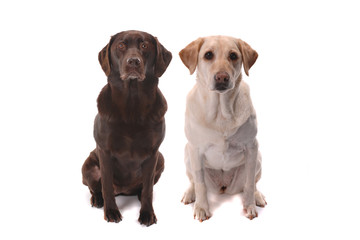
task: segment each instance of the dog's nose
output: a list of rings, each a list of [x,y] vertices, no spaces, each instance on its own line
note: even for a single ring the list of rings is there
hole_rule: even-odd
[[[224,91],[228,89],[229,87],[229,83],[230,77],[228,73],[226,72],[219,72],[214,75],[215,84],[215,89],[218,91]]]
[[[127,59],[127,64],[131,66],[132,67],[137,67],[139,66],[141,62],[140,58],[136,57],[131,57]]]
[[[219,72],[215,74],[214,78],[216,82],[216,84],[227,84],[229,81],[230,77],[228,73],[224,72]]]

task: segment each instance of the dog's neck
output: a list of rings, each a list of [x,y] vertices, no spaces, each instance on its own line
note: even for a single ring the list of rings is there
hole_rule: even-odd
[[[112,102],[122,108],[121,104],[125,104],[128,106],[136,103],[140,104],[148,102],[151,103],[155,98],[156,91],[157,85],[157,79],[145,79],[144,81],[140,82],[136,80],[129,80],[125,81],[119,80],[119,84],[116,86],[112,84],[109,84],[111,91]]]
[[[208,114],[208,118],[210,121],[210,119],[214,120],[220,117],[227,120],[230,120],[236,116],[234,116],[235,112],[235,101],[233,91],[230,91],[233,93],[225,93],[221,94],[214,92],[210,94],[209,102],[210,108],[209,107],[210,110]]]
[[[207,118],[209,121],[213,121],[219,118],[227,120],[231,120],[235,118],[237,113],[236,109],[237,105],[237,98],[239,97],[240,91],[239,84],[240,86],[241,79],[241,75],[236,82],[236,83],[235,87],[231,90],[225,93],[218,93],[214,91],[210,92],[208,101],[206,103],[208,112],[207,114]]]
[[[110,118],[115,119],[119,116],[127,122],[138,121],[145,121],[148,114],[151,109],[151,107],[156,100],[156,92],[158,81],[157,77],[156,79],[145,79],[144,81],[140,82],[136,80],[124,81],[118,79],[114,81],[112,78],[108,80],[109,83],[104,87],[99,96],[98,101],[98,109],[100,114],[106,115]],[[116,85],[112,83],[112,82],[116,82]]]

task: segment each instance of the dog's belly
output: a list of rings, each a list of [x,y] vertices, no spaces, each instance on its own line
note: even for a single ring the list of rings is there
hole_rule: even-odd
[[[218,170],[229,171],[229,170],[244,164],[245,162],[244,154],[244,150],[242,146],[238,145],[234,145],[227,141],[224,141],[220,144],[209,144],[204,153],[205,158],[204,160],[204,164],[206,168],[216,169]]]
[[[242,192],[244,187],[245,179],[244,168],[245,170],[245,160],[244,145],[240,143],[227,139],[223,141],[219,142],[216,144],[209,144],[204,153],[204,166],[205,180],[209,188],[213,191],[219,193],[225,193],[232,194]]]
[[[234,141],[230,141],[222,145],[209,145],[204,154],[204,169],[206,185],[213,191],[220,193],[224,193],[233,194],[238,193],[243,191],[245,184],[246,173],[245,170],[245,148],[243,144]],[[256,163],[255,176],[257,182],[261,175],[261,155],[259,151],[255,159]]]
[[[227,171],[215,169],[207,168],[204,169],[205,173],[205,179],[208,189],[214,192],[224,194],[222,193],[233,194],[242,192],[245,184],[245,176],[244,172],[246,167],[243,165],[241,166],[235,167]]]

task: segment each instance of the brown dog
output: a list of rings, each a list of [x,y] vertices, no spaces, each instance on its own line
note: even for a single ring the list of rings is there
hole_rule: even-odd
[[[94,128],[94,136],[96,143],[96,149],[92,151],[82,167],[83,183],[89,187],[91,194],[91,205],[99,208],[104,206],[104,218],[109,222],[120,222],[122,218],[115,201],[115,195],[137,195],[141,203],[139,222],[147,226],[154,224],[157,220],[152,206],[153,186],[158,180],[164,168],[164,158],[158,150],[165,134],[165,126],[164,115],[167,109],[167,104],[165,99],[158,87],[158,78],[164,73],[172,58],[171,53],[164,48],[156,38],[145,32],[133,31],[124,31],[111,37],[110,42],[99,52],[99,61],[108,79],[108,83],[102,90],[98,98],[98,113],[95,119]]]

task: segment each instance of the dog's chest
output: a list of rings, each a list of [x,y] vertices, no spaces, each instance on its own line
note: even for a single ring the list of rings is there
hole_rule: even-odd
[[[130,152],[131,155],[140,157],[144,156],[148,156],[152,152],[159,147],[163,137],[163,134],[155,128],[154,129],[147,127],[137,127],[139,128],[126,126],[121,131],[115,132],[115,130],[112,134],[108,135],[111,140],[111,149],[116,152]]]
[[[151,154],[154,150],[158,148],[162,141],[164,137],[164,131],[165,125],[163,121],[155,124],[127,124],[119,122],[111,123],[99,120],[95,122],[95,131],[94,133],[97,144],[103,148],[109,151],[113,154],[128,154],[132,158],[140,159],[145,158]]]

